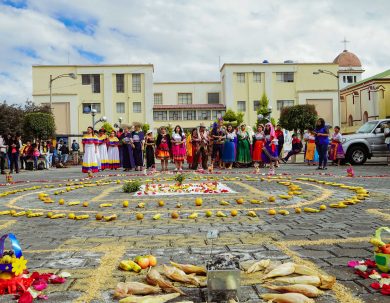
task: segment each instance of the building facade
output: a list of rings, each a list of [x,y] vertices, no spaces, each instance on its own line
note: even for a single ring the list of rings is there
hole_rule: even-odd
[[[33,101],[38,104],[48,104],[50,99],[49,82],[51,76],[66,75],[52,82],[52,105],[57,127],[57,133],[62,136],[75,137],[83,133],[92,122],[91,109],[96,110],[96,119],[105,116],[110,123],[118,123],[121,117],[122,124],[136,121],[150,124],[152,131],[163,125],[174,125],[179,124],[187,130],[202,123],[208,125],[224,114],[227,109],[244,112],[244,121],[251,126],[256,124],[259,102],[264,92],[268,96],[272,110],[272,117],[278,120],[281,108],[301,104],[314,104],[319,114],[330,124],[339,125],[338,83],[335,78],[325,75],[314,75],[313,72],[322,69],[337,74],[340,66],[336,63],[295,63],[287,60],[285,63],[225,63],[220,70],[221,82],[153,82],[153,65],[38,65],[32,67],[33,83]],[[76,80],[65,76],[72,72],[77,76]]]
[[[341,106],[341,115],[343,131],[344,132],[348,133],[356,131],[361,125],[370,120],[390,118],[390,69],[383,72],[348,86],[341,90],[340,94]]]

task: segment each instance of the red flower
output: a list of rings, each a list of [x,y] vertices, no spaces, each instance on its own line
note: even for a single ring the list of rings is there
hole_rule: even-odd
[[[375,268],[376,266],[376,262],[372,260],[366,260],[364,263],[365,265],[371,268]]]
[[[33,298],[30,292],[27,291],[23,293],[19,298],[18,303],[31,303],[33,302]]]
[[[383,278],[390,278],[390,275],[386,273],[382,273],[381,276]]]
[[[66,279],[55,275],[52,275],[50,278],[49,282],[52,284],[62,284],[66,282]]]
[[[370,285],[371,287],[372,288],[377,290],[381,288],[380,285],[380,283],[378,282],[374,282]]]
[[[356,274],[365,279],[367,279],[369,277],[370,273],[361,271],[362,270],[356,270],[355,273]]]
[[[390,285],[385,284],[382,286],[381,293],[381,294],[386,295],[390,295]]]

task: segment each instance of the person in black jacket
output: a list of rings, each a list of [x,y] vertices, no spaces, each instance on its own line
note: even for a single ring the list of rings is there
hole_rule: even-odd
[[[287,162],[291,156],[295,155],[301,152],[303,147],[301,140],[298,138],[296,134],[293,134],[292,137],[292,147],[290,151],[288,153],[286,157],[282,158],[282,160],[284,163],[288,163]]]
[[[68,160],[69,152],[69,148],[66,143],[65,141],[61,146],[60,148],[61,154],[61,162],[64,164],[66,164]]]
[[[17,139],[16,135],[12,135],[8,142],[7,143],[8,147],[8,151],[7,151],[9,159],[10,159],[10,173],[13,173],[14,169],[16,173],[19,173],[19,153],[20,145],[18,140]]]

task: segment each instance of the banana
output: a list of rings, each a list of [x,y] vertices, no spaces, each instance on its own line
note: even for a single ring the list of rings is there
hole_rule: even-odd
[[[347,205],[346,205],[342,202],[338,202],[340,203],[333,203],[328,205],[332,208],[346,208],[349,206]]]
[[[250,200],[250,203],[253,204],[259,204],[263,203],[263,201],[254,199]]]
[[[115,214],[108,216],[104,216],[103,218],[106,222],[111,221],[113,221],[117,219],[117,215]]]
[[[222,200],[222,202],[221,200],[219,204],[224,206],[229,205],[230,205],[230,203],[226,201]]]
[[[139,273],[142,269],[138,264],[131,260],[124,260],[120,262],[119,267],[121,269],[127,271],[133,271]]]
[[[305,212],[310,213],[316,213],[321,212],[319,211],[321,210],[312,208],[306,207],[302,210]]]
[[[289,215],[289,211],[285,210],[279,210],[278,213],[282,215]]]
[[[65,214],[55,214],[51,216],[50,219],[55,219],[67,217],[66,216]]]
[[[289,200],[293,197],[290,195],[279,195],[279,197],[283,199]]]
[[[369,242],[375,246],[380,247],[387,245],[382,241],[376,238],[371,238]]]
[[[197,214],[196,212],[191,214],[187,217],[190,219],[196,219],[198,216],[198,212]]]
[[[153,216],[153,220],[159,220],[161,218],[161,214],[157,214]]]
[[[68,205],[69,206],[73,206],[81,204],[80,203],[80,201],[71,201],[73,202],[69,202]]]
[[[27,214],[27,216],[28,218],[37,217],[43,216],[45,214],[42,212],[38,212],[36,213],[31,213]]]
[[[145,207],[145,203],[143,202],[139,203],[138,202],[137,208],[144,208]]]
[[[226,217],[228,216],[221,211],[217,211],[216,216],[219,217]]]
[[[76,215],[74,219],[77,220],[82,220],[90,218],[89,217],[89,215],[78,215],[77,217]]]
[[[112,205],[111,203],[103,203],[99,205],[100,208],[109,207],[113,206]]]
[[[26,211],[21,211],[16,213],[15,213],[11,216],[16,217],[25,216],[26,215]]]
[[[251,217],[257,217],[257,215],[255,211],[248,211],[247,215]]]
[[[10,210],[6,210],[4,211],[0,211],[0,215],[7,215],[11,214],[11,211]]]

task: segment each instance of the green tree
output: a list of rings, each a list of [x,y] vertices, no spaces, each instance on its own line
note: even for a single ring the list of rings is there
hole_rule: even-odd
[[[223,120],[225,121],[232,122],[237,120],[236,114],[233,110],[229,109],[227,109],[227,110],[224,116],[223,115]]]
[[[49,113],[37,112],[31,112],[24,115],[23,129],[23,133],[25,137],[33,139],[47,139],[51,137],[55,134],[55,124],[53,115]]]
[[[142,130],[144,134],[148,133],[146,132],[149,131],[150,127],[150,125],[146,123],[144,125],[143,123]]]
[[[307,105],[297,105],[289,107],[284,107],[281,111],[279,120],[279,124],[284,128],[288,130],[296,132],[299,130],[302,138],[305,129],[309,127],[314,127],[315,123],[317,119],[317,113],[314,105],[305,104]]]
[[[264,124],[268,123],[268,120],[267,120],[269,109],[268,110],[269,104],[269,100],[264,91],[263,93],[260,101],[260,105],[258,110],[257,111],[258,116],[260,113],[263,117],[263,118],[259,120],[257,120],[257,126],[260,124]],[[270,118],[270,122],[274,125],[275,125],[275,119],[271,117]]]
[[[237,125],[241,125],[239,124],[243,123],[244,119],[244,113],[242,112],[238,112],[237,111],[236,116]]]

